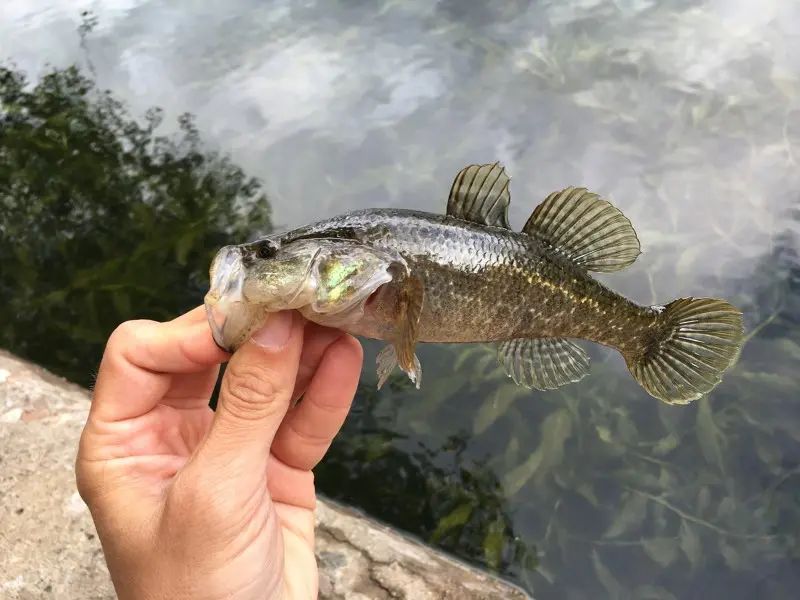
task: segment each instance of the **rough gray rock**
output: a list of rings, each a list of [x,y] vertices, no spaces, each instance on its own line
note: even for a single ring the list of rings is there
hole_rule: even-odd
[[[115,598],[96,533],[87,508],[76,491],[73,471],[78,439],[89,409],[89,392],[0,350],[0,598],[25,600],[47,598],[89,600]],[[317,557],[320,570],[320,598],[324,600],[481,600],[498,599],[519,600],[531,598],[526,593],[486,574],[470,568],[348,508],[320,499],[317,511]]]

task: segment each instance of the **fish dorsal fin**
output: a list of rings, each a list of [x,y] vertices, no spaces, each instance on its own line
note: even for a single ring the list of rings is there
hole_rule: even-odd
[[[448,200],[447,215],[484,225],[500,227],[510,229],[508,218],[508,207],[511,201],[509,189],[510,178],[506,175],[504,167],[500,166],[499,161],[492,164],[470,165],[459,171],[452,185]]]
[[[525,234],[536,234],[563,253],[575,263],[589,271],[600,272],[612,272],[620,270],[632,264],[641,253],[639,240],[630,221],[619,209],[586,188],[576,188],[571,186],[559,191],[553,192],[534,210],[522,230]]]

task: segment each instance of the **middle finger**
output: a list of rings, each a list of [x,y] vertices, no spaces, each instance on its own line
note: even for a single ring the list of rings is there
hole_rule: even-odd
[[[309,386],[303,402],[288,413],[274,438],[271,452],[280,460],[290,467],[303,470],[311,470],[323,457],[335,436],[339,431],[349,411],[358,385],[363,357],[363,351],[359,342],[352,335],[343,335],[327,348]]]
[[[292,408],[301,396],[305,393],[327,350],[336,340],[346,334],[341,330],[322,326],[308,321],[304,331],[304,342],[294,388],[290,403]]]

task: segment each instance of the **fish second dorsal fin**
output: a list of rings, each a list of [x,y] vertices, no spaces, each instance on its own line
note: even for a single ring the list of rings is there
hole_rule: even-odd
[[[510,178],[506,175],[504,167],[500,166],[499,161],[492,164],[470,165],[459,171],[452,185],[448,200],[447,215],[484,225],[500,227],[510,229],[508,218],[508,208],[511,199],[509,189]]]
[[[552,193],[533,211],[521,232],[531,235],[535,234],[544,239],[578,265],[589,271],[600,272],[612,272],[620,270],[632,264],[641,253],[639,240],[630,221],[619,209],[586,188],[569,187]]]

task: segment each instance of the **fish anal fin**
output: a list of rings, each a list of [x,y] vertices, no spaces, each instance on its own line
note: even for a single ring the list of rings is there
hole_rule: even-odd
[[[589,190],[570,186],[560,191],[553,192],[534,209],[521,232],[539,236],[578,265],[589,271],[600,272],[612,272],[620,270],[632,264],[641,253],[640,243],[631,222],[619,209]]]
[[[456,175],[449,194],[447,209],[447,215],[480,224],[510,229],[508,218],[508,209],[511,200],[509,188],[510,178],[506,175],[505,170],[499,163],[489,164],[475,164],[465,167]]]
[[[568,339],[562,338],[534,338],[532,339],[513,339],[498,343],[498,360],[508,374],[516,384],[541,390],[552,390],[567,384],[579,381],[590,372],[590,359],[584,350]]]

